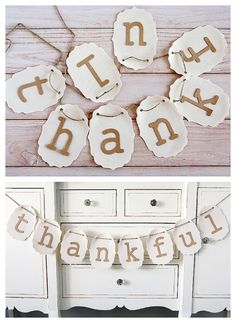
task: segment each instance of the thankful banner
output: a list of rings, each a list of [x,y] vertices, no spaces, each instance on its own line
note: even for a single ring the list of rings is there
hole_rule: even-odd
[[[211,25],[198,27],[191,31],[185,33],[171,45],[167,54],[171,69],[182,76],[170,86],[169,98],[154,95],[144,98],[138,107],[136,121],[138,125],[140,135],[148,148],[155,156],[167,158],[178,155],[188,143],[188,136],[184,118],[203,126],[217,127],[229,115],[229,98],[222,89],[208,80],[201,78],[201,74],[209,71],[222,61],[227,51],[227,44],[222,33]],[[134,133],[131,119],[127,109],[110,103],[94,110],[90,122],[80,106],[67,104],[58,106],[52,111],[44,125],[38,143],[38,153],[50,166],[65,167],[70,165],[78,158],[88,139],[90,144],[90,150],[95,162],[102,167],[112,169],[122,167],[130,161],[134,150]],[[122,86],[121,75],[113,59],[100,47],[93,43],[87,43],[72,48],[66,60],[69,74],[74,84],[74,88],[86,98],[94,102],[106,102],[115,98],[121,90]],[[129,68],[137,70],[145,68],[156,59],[157,41],[156,25],[152,16],[145,9],[131,8],[118,13],[114,26],[113,42],[115,55],[119,63]],[[55,104],[63,97],[67,80],[56,67],[40,65],[34,67],[30,67],[13,75],[6,83],[6,100],[9,107],[18,113],[29,113],[43,110]]]
[[[117,239],[111,236],[102,234],[91,236],[82,231],[79,226],[75,226],[66,231],[63,237],[59,224],[55,221],[38,217],[34,208],[30,206],[25,206],[17,207],[10,217],[7,226],[8,233],[15,239],[23,241],[27,239],[33,234],[33,246],[35,250],[41,254],[47,255],[54,253],[59,246],[62,260],[68,264],[81,264],[88,251],[92,266],[99,269],[107,269],[111,267],[114,262],[116,254],[118,255],[121,266],[126,269],[131,269],[140,268],[143,264],[145,250],[154,264],[160,264],[164,265],[168,263],[173,259],[174,249],[174,244],[183,255],[190,255],[194,254],[200,250],[202,246],[202,239],[207,238],[211,241],[217,241],[225,238],[229,232],[229,225],[226,216],[218,206],[224,200],[230,196],[228,195],[214,206],[207,206],[202,209],[197,217],[197,226],[192,220],[182,219],[176,223],[174,227],[163,230],[163,228],[156,229],[152,231],[148,235],[140,236],[131,235],[127,234]]]

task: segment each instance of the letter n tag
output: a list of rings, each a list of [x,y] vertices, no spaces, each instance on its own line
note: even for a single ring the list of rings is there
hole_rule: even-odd
[[[118,14],[116,22],[114,24],[114,36],[113,34],[114,51],[117,58],[120,63],[128,67],[136,70],[144,68],[151,64],[156,53],[157,41],[156,27],[155,23],[151,14],[145,10],[136,8],[127,9]]]
[[[154,154],[159,157],[166,157],[175,156],[184,149],[187,143],[187,130],[184,124],[183,117],[178,113],[174,104],[164,97],[155,96],[153,97],[147,97],[140,105],[137,109],[137,121],[140,132],[140,135],[144,140],[149,150],[153,151]]]
[[[38,142],[39,144],[38,154],[51,166],[61,167],[70,165],[79,155],[86,142],[87,135],[89,130],[87,118],[82,110],[77,105],[59,105],[50,115],[48,119],[43,126],[41,134]]]
[[[93,155],[95,162],[105,168],[114,169],[122,166],[130,161],[134,148],[134,133],[131,119],[127,111],[121,107],[109,104],[105,106],[102,106],[98,109],[94,111],[90,124],[90,129],[89,138],[91,153]]]
[[[33,67],[29,67],[19,72],[14,74],[11,78],[7,80],[6,85],[6,100],[9,107],[18,113],[29,113],[43,110],[57,103],[64,93],[65,89],[65,79],[62,74],[58,69],[53,66],[48,66],[41,65]]]
[[[96,268],[101,269],[107,269],[111,267],[114,261],[116,252],[115,243],[112,237],[111,236],[103,235],[99,235],[93,239],[91,243],[90,250],[90,257],[91,265]]]

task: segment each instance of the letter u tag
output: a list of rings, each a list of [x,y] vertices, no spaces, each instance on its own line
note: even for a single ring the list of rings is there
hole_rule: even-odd
[[[149,150],[153,151],[154,154],[159,157],[168,157],[175,156],[184,149],[187,143],[187,130],[184,124],[183,117],[178,113],[174,104],[169,101],[166,97],[158,96],[150,96],[143,100],[137,110],[137,121],[140,132],[140,135],[144,140]]]
[[[65,89],[65,79],[62,74],[57,68],[53,66],[48,66],[40,65],[33,67],[29,67],[13,75],[12,78],[8,79],[6,83],[6,100],[9,107],[18,113],[29,113],[43,110],[57,103],[64,93]]]
[[[128,67],[136,70],[145,68],[153,62],[153,58],[156,53],[157,42],[156,25],[151,14],[145,10],[137,8],[133,8],[131,9],[127,9],[118,14],[116,22],[114,24],[114,34],[112,39],[114,46],[114,51],[117,58],[120,63]]]
[[[110,58],[103,48],[99,47],[95,43],[90,43],[77,46],[72,50],[68,57],[66,62],[68,67],[68,71],[75,85],[83,94],[86,98],[90,99],[95,102],[105,102],[114,98],[119,92],[122,84],[119,72],[114,62],[111,57]]]
[[[176,245],[178,249],[182,254],[187,255],[193,254],[197,252],[201,247],[201,238],[200,233],[196,225],[191,221],[186,219],[182,219],[175,224],[175,227],[172,234],[173,234],[173,238]]]
[[[88,138],[89,138],[91,153],[93,155],[95,162],[105,168],[115,169],[116,168],[121,167],[129,162],[134,149],[134,133],[132,124],[132,120],[126,110],[116,105],[108,104],[109,105],[102,106],[93,112],[92,118],[90,122],[90,130]]]
[[[227,44],[223,34],[217,29],[212,26],[209,25],[205,26],[201,26],[196,28],[191,31],[185,33],[173,43],[169,50],[169,54],[168,58],[170,63],[171,69],[173,69],[177,74],[181,74],[185,76],[196,76],[209,71],[215,66],[222,61],[227,52]]]
[[[79,155],[82,149],[86,144],[86,140],[89,129],[87,117],[81,109],[76,105],[71,105],[67,104],[58,106],[55,111],[52,112],[44,125],[38,142],[39,146],[38,154],[51,166],[61,167],[70,165]]]

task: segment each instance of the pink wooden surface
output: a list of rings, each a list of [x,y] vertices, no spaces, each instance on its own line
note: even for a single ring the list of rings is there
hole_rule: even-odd
[[[81,154],[71,167],[63,168],[48,167],[37,154],[37,141],[43,124],[54,107],[49,108],[41,112],[26,114],[16,114],[6,106],[6,162],[8,175],[151,175],[229,175],[230,169],[230,116],[217,128],[203,127],[186,121],[189,137],[189,144],[180,154],[173,158],[158,158],[148,151],[143,141],[139,136],[135,120],[133,121],[136,134],[135,141],[135,151],[129,164],[122,168],[114,171],[103,169],[95,164],[89,150],[89,144],[84,148]],[[157,25],[157,34],[159,38],[157,56],[165,53],[173,40],[177,38],[184,32],[200,25],[211,24],[221,30],[230,46],[230,14],[229,7],[222,6],[170,7],[145,7],[153,15]],[[112,42],[111,41],[113,24],[116,14],[125,7],[67,7],[59,7],[59,8],[68,25],[72,27],[77,36],[75,43],[94,42],[105,49],[107,53],[113,56]],[[148,95],[168,95],[169,87],[178,76],[170,68],[166,57],[155,61],[151,66],[144,70],[135,72],[123,67],[119,68],[122,74],[123,87],[119,95],[115,98],[114,102],[126,107],[138,102]],[[70,37],[57,16],[54,8],[50,6],[26,6],[20,7],[13,6],[7,7],[6,18],[6,24],[7,30],[17,23],[21,21],[65,52],[70,41]],[[10,37],[14,44],[7,54],[6,63],[6,78],[28,66],[40,64],[52,64],[56,59],[58,54],[23,30],[18,30]],[[228,53],[222,63],[217,66],[208,74],[202,75],[222,87],[230,95],[230,57]],[[83,98],[67,88],[61,103],[77,103],[87,112],[93,111],[99,105]],[[130,115],[135,119],[135,108],[130,109]],[[59,67],[64,71],[64,63]]]

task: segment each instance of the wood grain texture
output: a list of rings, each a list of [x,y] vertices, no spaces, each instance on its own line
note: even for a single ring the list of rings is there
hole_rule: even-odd
[[[135,131],[135,151],[129,164],[122,168],[112,171],[100,167],[95,164],[89,150],[89,144],[84,148],[81,154],[71,167],[61,168],[49,167],[37,154],[37,141],[40,135],[41,128],[51,111],[55,110],[55,106],[43,111],[29,114],[16,114],[6,106],[6,155],[7,175],[66,175],[70,176],[77,175],[169,175],[211,175],[230,175],[230,116],[217,128],[203,127],[186,121],[189,142],[185,149],[178,156],[171,158],[156,158],[147,148],[143,141],[138,135],[138,131],[135,119],[133,123]],[[157,25],[158,47],[157,56],[164,55],[173,41],[181,36],[184,32],[201,25],[211,24],[222,31],[230,48],[230,8],[226,6],[147,6],[146,9],[152,13]],[[75,45],[87,42],[93,42],[105,49],[110,56],[114,57],[112,42],[113,24],[118,13],[128,7],[114,6],[105,7],[99,6],[79,7],[64,6],[59,8],[68,25],[73,28],[76,35]],[[168,96],[169,87],[179,76],[169,68],[167,56],[154,61],[152,65],[141,71],[133,71],[122,66],[114,59],[121,72],[123,85],[121,91],[113,102],[124,107],[130,107],[133,103],[137,103],[149,95],[163,95]],[[54,8],[50,6],[8,6],[6,10],[6,24],[7,30],[18,22],[24,23],[54,45],[62,50],[65,58],[70,40],[70,35],[59,20]],[[40,64],[51,64],[56,61],[59,54],[22,29],[10,34],[13,45],[7,53],[6,62],[6,78],[28,66],[32,66]],[[230,95],[230,49],[222,63],[218,64],[212,71],[202,76],[222,87],[225,92]],[[61,101],[62,105],[67,103],[78,104],[87,114],[100,106],[80,96],[67,87],[65,94]],[[135,106],[129,110],[133,120],[135,117]],[[65,72],[65,62],[58,67]]]
[[[23,69],[28,66],[32,66],[42,64],[53,64],[57,59],[59,53],[41,41],[34,37],[27,31],[23,29],[18,29],[9,37],[12,41],[13,45],[8,51],[6,62],[7,73],[15,73]],[[76,36],[74,44],[79,45],[86,43],[92,42],[104,48],[109,55],[114,57],[112,41],[113,29],[74,29]],[[62,29],[34,29],[34,31],[63,52],[64,59],[68,51],[68,47],[70,43],[70,36],[66,30]],[[191,29],[157,29],[158,45],[156,57],[166,54],[173,41]],[[157,59],[150,65],[146,68],[138,71],[132,70],[120,65],[116,59],[116,63],[120,68],[120,73],[135,73],[140,74],[149,73],[173,73],[169,66],[167,55],[166,57]],[[230,73],[230,31],[222,29],[221,31],[224,35],[229,46],[228,53],[224,58],[223,62],[217,65],[210,73]],[[65,64],[61,64],[60,67],[63,72],[65,72]]]
[[[211,24],[217,28],[230,28],[230,6],[135,6],[147,10],[152,14],[158,28],[170,28],[174,29],[185,28],[194,28],[201,25]],[[59,6],[60,11],[68,25],[72,28],[112,28],[117,15],[121,11],[133,6],[111,6]],[[6,24],[8,27],[20,22],[26,24],[32,28],[59,28],[63,27],[61,21],[59,20],[55,10],[52,6],[6,6]]]
[[[106,169],[99,169],[99,173],[97,167],[68,167],[63,169],[63,175],[60,169],[55,167],[51,167],[49,172],[48,167],[8,167],[6,170],[6,176],[14,176],[17,174],[21,176],[62,176],[128,176],[168,176],[230,176],[230,171],[229,167],[225,166],[215,167],[204,166],[178,167],[159,167],[157,166],[148,168],[148,173],[146,167],[126,167],[117,169],[111,172],[110,170]]]
[[[193,123],[186,122],[189,143],[182,152],[175,157],[169,158],[158,158],[149,151],[141,138],[138,134],[137,122],[133,122],[133,126],[135,131],[135,148],[131,160],[126,166],[143,166],[147,167],[160,166],[189,166],[193,165],[206,166],[225,166],[229,164],[228,153],[230,140],[229,135],[230,134],[229,121],[226,121],[217,128],[208,128],[199,126]],[[7,123],[7,138],[8,138],[6,155],[7,161],[7,166],[35,166],[39,167],[48,165],[38,156],[37,149],[38,148],[37,141],[41,132],[41,128],[44,123],[42,120],[9,120]],[[72,166],[92,166],[97,167],[90,152],[88,143],[81,153],[78,159],[73,162]]]

